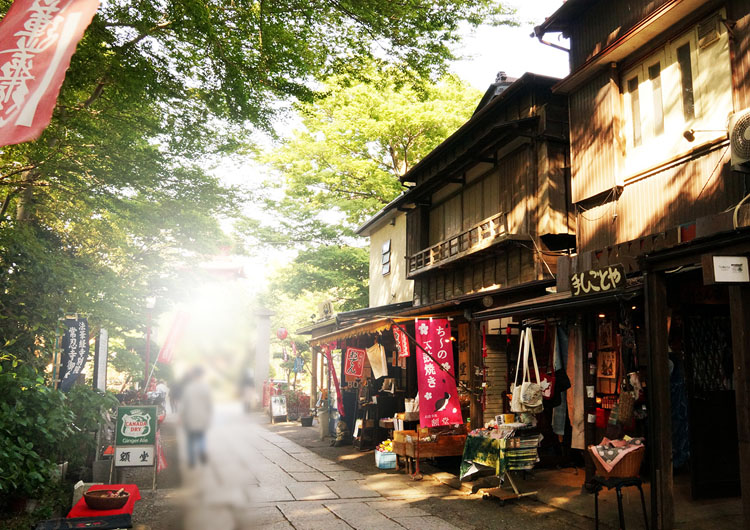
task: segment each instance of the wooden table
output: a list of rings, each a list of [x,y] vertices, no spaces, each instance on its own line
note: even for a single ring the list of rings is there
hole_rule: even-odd
[[[130,495],[128,501],[122,508],[115,510],[93,510],[88,507],[83,496],[67,515],[67,518],[92,517],[122,514],[132,514],[134,508],[135,502],[141,499],[140,493],[138,487],[134,484],[111,484],[109,485],[94,485],[90,487],[88,491],[106,489],[118,490],[123,487]]]
[[[394,441],[393,446],[393,451],[397,456],[397,468],[399,470],[398,457],[403,457],[405,461],[406,472],[413,474],[419,474],[419,459],[453,456],[462,456],[464,449],[464,445],[466,438],[465,434],[458,435],[438,435],[434,441],[429,442],[423,441],[419,441],[415,438],[410,442],[405,442]]]

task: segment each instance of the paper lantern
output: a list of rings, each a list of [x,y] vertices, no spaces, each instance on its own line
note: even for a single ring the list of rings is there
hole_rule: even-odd
[[[283,340],[287,338],[288,334],[287,330],[284,328],[279,328],[277,331],[277,337],[279,340]]]

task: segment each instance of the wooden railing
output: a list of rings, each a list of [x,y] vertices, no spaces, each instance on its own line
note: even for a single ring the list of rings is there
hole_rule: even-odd
[[[483,220],[472,227],[460,233],[408,257],[408,270],[410,274],[457,259],[462,256],[491,245],[496,238],[508,235],[507,214],[503,212]]]

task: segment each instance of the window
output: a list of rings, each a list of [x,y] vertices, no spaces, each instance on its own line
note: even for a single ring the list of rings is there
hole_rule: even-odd
[[[390,239],[383,243],[382,248],[382,275],[386,275],[390,273],[391,247],[391,241]]]
[[[691,150],[697,145],[719,139],[724,136],[728,117],[733,111],[728,33],[720,21],[724,11],[720,11],[654,51],[642,61],[624,70],[621,78],[622,108],[622,130],[626,150],[622,178],[626,180]],[[700,131],[694,143],[688,142],[682,134],[689,129]]]

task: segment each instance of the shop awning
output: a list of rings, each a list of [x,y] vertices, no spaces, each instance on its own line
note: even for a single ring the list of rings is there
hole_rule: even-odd
[[[513,316],[520,316],[537,315],[584,307],[621,300],[629,300],[637,296],[642,291],[642,284],[639,283],[618,291],[575,297],[568,291],[554,293],[510,304],[500,307],[480,311],[473,314],[473,318],[479,320],[488,320]]]
[[[389,329],[391,327],[394,320],[399,320],[388,317],[380,317],[360,323],[338,330],[316,337],[310,341],[311,346],[316,346],[337,340],[340,340],[357,336]],[[406,319],[399,319],[402,321]]]

